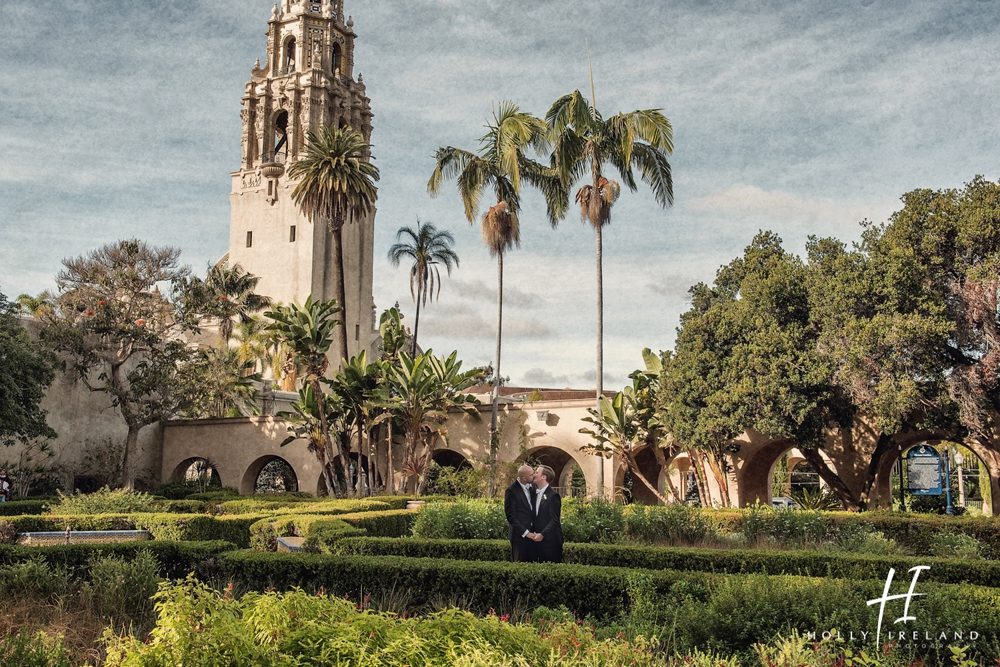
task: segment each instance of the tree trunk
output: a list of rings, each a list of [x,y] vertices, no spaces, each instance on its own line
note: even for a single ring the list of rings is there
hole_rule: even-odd
[[[816,470],[820,477],[834,492],[843,504],[845,508],[851,511],[861,511],[861,505],[859,500],[841,478],[828,466],[818,450],[813,448],[799,447],[806,461]]]
[[[671,478],[669,467],[668,463],[661,447],[657,446],[654,442],[647,442],[647,446],[651,447],[658,464],[664,475],[665,484],[670,491],[671,495],[675,501],[679,503],[683,501]]]
[[[319,418],[321,431],[323,436],[324,456],[320,457],[327,484],[328,495],[335,495],[338,491],[335,477],[331,479],[331,474],[329,468],[333,460],[333,450],[325,409],[324,399],[319,379],[318,377],[314,376],[311,382],[312,387],[317,406],[317,411]]]
[[[387,463],[387,493],[391,496],[395,494],[395,484],[393,454],[393,429],[392,418],[387,421],[387,453],[386,457]]]
[[[596,320],[596,360],[595,375],[596,397],[596,409],[600,415],[603,392],[603,259],[602,226],[599,220],[595,226],[596,284],[597,315]],[[602,459],[599,464],[597,474],[598,494],[601,499],[605,497],[604,463]],[[594,186],[591,196],[592,200],[601,196],[598,187],[599,174],[595,171]]]
[[[338,341],[341,348],[342,359],[346,360],[349,356],[347,338],[347,318],[348,310],[346,300],[346,290],[344,272],[344,260],[342,236],[343,223],[334,226],[332,232],[334,253],[336,268],[336,286],[338,304],[342,310]]]
[[[712,497],[707,482],[707,477],[704,471],[704,463],[701,457],[701,452],[689,451],[689,455],[697,482],[699,498],[703,508],[713,508]]]
[[[368,471],[369,485],[368,496],[374,496],[377,484],[377,441],[374,445],[374,453],[373,450],[373,444],[370,431],[367,427],[365,430],[365,438],[368,463]]]
[[[416,308],[414,324],[413,337],[411,352],[411,357],[416,357],[417,353],[417,339],[419,324],[420,311],[423,289],[418,289],[416,304]]]
[[[340,455],[341,469],[343,473],[345,482],[345,495],[349,497],[353,497],[353,486],[350,471],[350,466],[351,446],[349,435],[346,439],[346,447],[344,434],[340,434],[339,438],[340,446]]]
[[[122,456],[121,471],[122,487],[128,490],[134,490],[136,481],[135,458],[138,436],[142,426],[138,425],[129,424],[128,427],[124,449]]]
[[[497,433],[498,407],[500,388],[500,374],[502,331],[503,285],[503,251],[498,253],[497,275],[498,285],[496,347],[495,352],[494,379],[491,398],[490,449],[490,478],[488,488],[489,497],[494,497],[496,489],[497,463],[499,444],[499,434]]]
[[[665,504],[668,502],[667,498],[660,492],[656,485],[650,482],[641,471],[633,453],[629,450],[625,455],[627,464],[634,477],[640,481],[650,492],[652,492],[659,501]]]
[[[728,474],[725,469],[724,460],[719,460],[714,452],[708,454],[706,460],[719,488],[721,505],[724,507],[731,507],[728,479]]]

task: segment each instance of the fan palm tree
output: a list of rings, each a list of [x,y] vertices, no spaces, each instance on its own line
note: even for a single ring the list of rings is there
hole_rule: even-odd
[[[451,232],[437,229],[432,223],[421,223],[418,218],[416,228],[402,227],[397,231],[395,244],[389,249],[388,256],[393,266],[398,267],[402,259],[412,259],[409,284],[412,297],[416,304],[416,310],[411,355],[416,356],[420,311],[421,305],[439,298],[441,286],[439,267],[444,265],[449,275],[459,264],[459,258],[452,248],[455,241]]]
[[[500,443],[497,428],[503,313],[503,270],[505,253],[520,245],[520,196],[522,179],[541,190],[549,207],[549,219],[552,224],[564,213],[562,183],[556,174],[526,157],[525,149],[545,150],[547,146],[547,128],[544,122],[509,102],[500,105],[480,142],[480,149],[475,152],[449,146],[438,149],[435,156],[436,165],[428,183],[428,191],[433,195],[439,193],[445,180],[455,179],[464,207],[465,215],[470,224],[475,224],[479,214],[479,205],[485,193],[491,191],[496,203],[487,210],[481,221],[481,232],[491,256],[496,258],[498,284],[496,346],[494,365],[494,379],[491,398],[490,456],[493,472],[490,491],[495,481],[496,454]]]
[[[329,126],[308,134],[303,154],[288,169],[289,177],[299,180],[292,193],[293,199],[308,219],[314,223],[325,223],[331,231],[336,271],[336,297],[340,308],[346,309],[342,228],[351,220],[362,220],[373,211],[377,193],[375,182],[379,180],[379,170],[371,163],[369,155],[370,147],[363,135],[350,127],[340,128]],[[338,330],[340,353],[345,360],[348,355],[346,326]]]
[[[554,147],[551,162],[567,193],[575,182],[584,178],[590,180],[576,192],[575,199],[580,209],[582,219],[594,228],[596,245],[597,305],[596,380],[596,409],[600,411],[603,392],[603,229],[611,220],[611,210],[620,193],[621,184],[605,177],[603,171],[605,163],[613,166],[626,186],[633,192],[637,190],[636,175],[651,188],[658,204],[665,208],[674,203],[671,169],[667,156],[673,151],[673,133],[670,121],[657,109],[637,110],[604,118],[596,108],[593,93],[591,103],[577,90],[558,99],[547,112],[546,117]],[[603,491],[603,467],[598,481]]]
[[[271,306],[271,298],[254,293],[261,278],[248,272],[239,264],[230,265],[226,262],[221,262],[209,268],[203,284],[205,292],[203,297],[206,301],[206,313],[219,318],[219,331],[226,346],[232,338],[236,322],[246,325],[257,313]]]

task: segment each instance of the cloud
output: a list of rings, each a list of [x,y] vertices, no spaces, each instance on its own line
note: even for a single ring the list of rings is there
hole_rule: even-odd
[[[483,280],[456,280],[452,282],[452,287],[458,297],[470,301],[495,303],[497,296],[497,289],[495,285],[489,285]],[[503,295],[504,307],[526,308],[536,308],[543,302],[538,295],[513,287],[505,285]]]
[[[419,335],[423,341],[424,335],[449,339],[480,340],[491,340],[495,338],[495,320],[489,320],[475,307],[466,303],[450,304],[435,304],[433,310],[429,309],[422,312]],[[506,312],[503,327],[503,340],[524,339],[540,339],[553,337],[554,331],[545,323],[533,318],[520,317]]]
[[[568,388],[572,383],[571,376],[564,374],[555,374],[545,369],[536,367],[528,370],[520,374],[516,383],[528,386],[536,386],[540,388]]]
[[[806,197],[779,190],[766,190],[753,185],[735,184],[724,189],[692,200],[687,205],[691,211],[738,217],[743,219],[751,218],[776,222],[791,222],[815,229],[819,224],[859,222],[870,209],[855,205],[845,205],[825,197]]]

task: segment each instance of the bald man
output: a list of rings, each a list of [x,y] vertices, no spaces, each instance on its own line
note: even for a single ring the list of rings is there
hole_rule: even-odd
[[[532,480],[534,472],[530,466],[522,465],[517,472],[517,477],[505,492],[504,507],[507,520],[510,527],[509,532],[512,560],[516,562],[531,562],[537,560],[537,543],[528,536],[533,534],[530,529],[535,518],[534,506],[536,490]]]

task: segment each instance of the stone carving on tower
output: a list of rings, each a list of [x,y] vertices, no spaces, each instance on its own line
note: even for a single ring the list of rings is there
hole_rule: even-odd
[[[295,185],[285,170],[302,153],[308,133],[325,125],[350,126],[371,140],[373,114],[362,76],[354,72],[354,21],[344,16],[343,0],[281,0],[273,9],[267,25],[266,59],[255,64],[243,93],[240,117],[242,125],[240,169],[232,174],[229,260],[261,278],[258,291],[281,303],[304,302],[310,294],[315,299],[335,299],[332,243],[325,225],[310,223],[299,211],[290,197]],[[375,331],[372,294],[374,211],[368,219],[350,221],[343,231],[346,299],[344,317],[350,355],[368,348]],[[330,358],[340,359],[341,351],[333,350]]]

